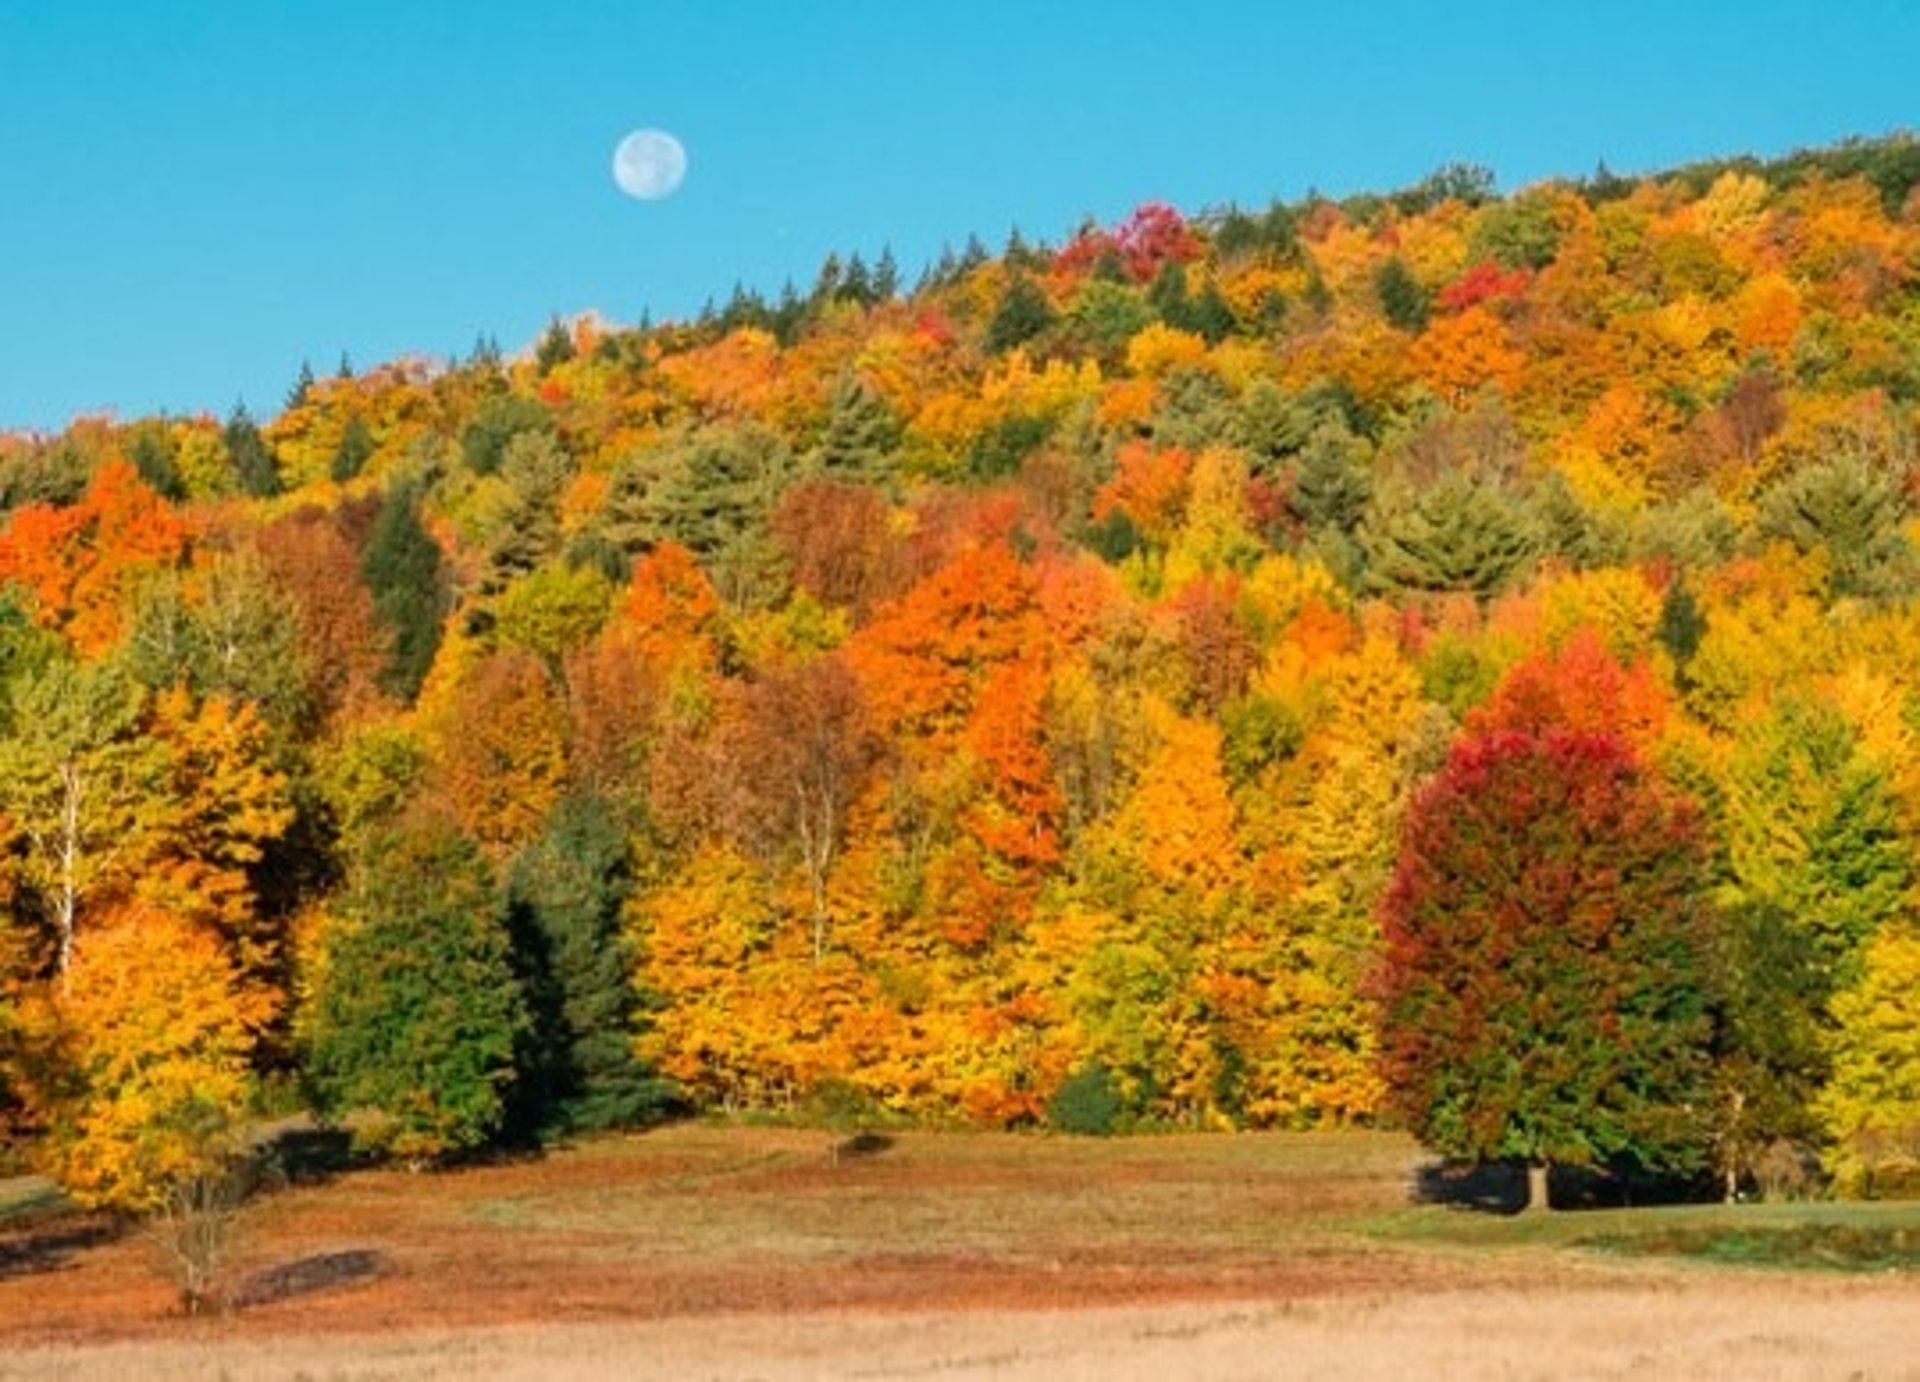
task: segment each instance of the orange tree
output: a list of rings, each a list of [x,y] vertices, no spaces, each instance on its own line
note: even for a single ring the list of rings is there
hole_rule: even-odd
[[[1410,809],[1395,876],[1383,903],[1381,1063],[1391,1103],[1426,1144],[1451,1157],[1526,1163],[1531,1206],[1543,1208],[1549,1164],[1690,1168],[1701,1153],[1708,994],[1700,948],[1711,919],[1703,911],[1705,855],[1692,810],[1655,782],[1618,737],[1550,729],[1537,734],[1494,729],[1466,737]]]

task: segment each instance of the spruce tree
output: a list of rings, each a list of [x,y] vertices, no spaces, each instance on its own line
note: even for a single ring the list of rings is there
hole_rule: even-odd
[[[1375,506],[1362,529],[1362,544],[1369,560],[1368,581],[1375,589],[1426,592],[1464,591],[1487,597],[1501,589],[1533,558],[1538,540],[1522,511],[1492,484],[1455,471],[1424,490],[1398,495],[1397,502]]]
[[[627,834],[604,799],[583,795],[562,801],[539,836],[516,856],[510,869],[508,914],[516,968],[528,1000],[531,1022],[523,1054],[520,1116],[532,1132],[581,1131],[640,1124],[659,1113],[668,1098],[668,1087],[634,1056],[632,1044],[636,1013],[629,949],[621,933],[620,910],[631,889]]]
[[[329,469],[333,481],[343,483],[358,476],[377,448],[370,429],[362,416],[355,414],[347,422],[331,459]]]
[[[838,377],[830,396],[827,426],[811,460],[820,470],[833,477],[854,480],[868,480],[883,474],[887,458],[898,445],[900,427],[884,400],[860,376],[847,369]]]
[[[373,596],[376,614],[394,633],[394,652],[381,680],[384,690],[410,703],[424,681],[438,647],[449,602],[448,584],[441,551],[419,520],[415,490],[404,486],[388,491],[375,518],[362,559],[361,574]]]
[[[236,404],[222,433],[222,440],[228,456],[230,469],[236,483],[242,492],[252,497],[271,497],[282,490],[278,461],[243,404]]]
[[[1054,324],[1055,314],[1045,295],[1033,281],[1023,274],[1016,274],[1008,282],[988,326],[985,345],[990,352],[999,353],[1012,349],[1038,337]]]

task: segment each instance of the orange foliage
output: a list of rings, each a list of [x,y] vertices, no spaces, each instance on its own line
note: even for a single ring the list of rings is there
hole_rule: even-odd
[[[1476,708],[1468,718],[1467,729],[1474,734],[1515,731],[1538,734],[1555,729],[1589,735],[1618,735],[1645,752],[1661,735],[1672,709],[1666,689],[1645,660],[1624,667],[1608,652],[1602,635],[1589,627],[1573,633],[1557,652],[1542,652],[1509,668],[1487,705]]]
[[[0,584],[17,581],[33,595],[35,621],[64,635],[84,655],[98,655],[120,638],[123,604],[141,573],[180,563],[189,546],[186,522],[144,484],[130,463],[115,460],[98,469],[78,503],[66,508],[37,503],[16,510],[0,540]]]

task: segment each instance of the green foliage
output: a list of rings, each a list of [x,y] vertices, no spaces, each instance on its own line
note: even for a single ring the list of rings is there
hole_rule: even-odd
[[[280,492],[282,487],[278,461],[244,406],[236,406],[230,415],[222,434],[222,442],[234,482],[242,493],[256,497],[269,497]]]
[[[487,572],[482,584],[483,593],[494,593],[515,577],[530,571],[557,552],[560,543],[559,498],[574,469],[572,460],[551,433],[532,431],[518,433],[508,442],[501,460],[497,484],[488,491],[477,520],[480,531],[476,535],[487,556]]]
[[[1411,216],[1422,214],[1449,201],[1458,201],[1470,208],[1477,207],[1497,196],[1495,172],[1485,166],[1461,162],[1441,166],[1411,188],[1393,195],[1392,200],[1402,215]]]
[[[1775,908],[1806,933],[1829,992],[1857,978],[1859,951],[1868,938],[1906,905],[1915,881],[1913,861],[1884,770],[1859,748],[1854,731],[1833,708],[1789,696],[1781,699],[1765,717],[1748,723],[1737,737],[1728,774],[1720,832],[1727,852],[1728,901]]]
[[[1659,619],[1654,635],[1672,658],[1680,676],[1684,678],[1685,668],[1699,648],[1707,632],[1707,620],[1685,579],[1677,578],[1670,583],[1663,596]]]
[[[566,654],[585,644],[602,628],[611,613],[615,591],[607,579],[597,568],[551,563],[515,582],[501,596],[494,606],[494,636],[501,647],[520,647],[537,654],[557,676]]]
[[[1671,802],[1616,739],[1551,732],[1539,737],[1495,730],[1463,740],[1411,808],[1395,878],[1383,905],[1382,1064],[1391,1102],[1423,1142],[1450,1156],[1589,1166],[1621,1159],[1647,1166],[1690,1166],[1701,1155],[1708,994],[1700,943],[1710,923],[1703,901],[1704,855],[1688,813]]]
[[[1560,233],[1550,201],[1545,193],[1531,192],[1488,205],[1480,210],[1469,239],[1469,258],[1476,261],[1490,259],[1509,269],[1521,268],[1540,269],[1552,261],[1557,253]]]
[[[461,433],[461,453],[466,466],[476,474],[489,475],[499,470],[505,459],[509,444],[524,433],[553,434],[555,424],[551,413],[537,401],[508,392],[490,396],[481,403]]]
[[[1110,1136],[1115,1132],[1126,1111],[1122,1093],[1112,1071],[1104,1064],[1096,1062],[1080,1068],[1066,1081],[1048,1102],[1046,1113],[1048,1126],[1065,1133],[1087,1136]]]
[[[382,502],[362,556],[361,574],[374,598],[375,613],[394,636],[394,653],[380,680],[384,689],[404,701],[411,701],[423,683],[438,649],[451,596],[440,548],[420,522],[416,490],[406,485],[389,490]]]
[[[990,352],[998,354],[1034,341],[1053,327],[1056,315],[1042,290],[1026,274],[1014,274],[1009,279],[989,322],[984,344]]]
[[[1267,697],[1251,696],[1227,705],[1222,714],[1222,760],[1229,779],[1235,786],[1243,786],[1253,781],[1262,770],[1293,755],[1300,747],[1306,734],[1297,714],[1283,702]]]
[[[1022,414],[1006,418],[982,430],[971,445],[966,458],[968,474],[978,481],[989,481],[1003,479],[1017,472],[1022,462],[1044,444],[1052,433],[1054,425],[1048,418]]]
[[[1768,1149],[1783,1143],[1804,1146],[1815,1142],[1820,1131],[1811,1104],[1827,1074],[1825,1009],[1829,985],[1808,931],[1775,908],[1763,903],[1729,907],[1718,919],[1708,951],[1714,1027],[1711,1070],[1714,1158],[1730,1197],[1751,1180]]]
[[[355,414],[347,422],[329,463],[329,475],[335,481],[341,483],[357,478],[377,449],[370,427],[362,416]]]
[[[407,821],[369,843],[357,866],[344,913],[326,938],[319,990],[307,1022],[308,1070],[318,1105],[327,1116],[371,1115],[355,1135],[410,1160],[429,1160],[484,1145],[503,1128],[516,1055],[530,1024],[512,964],[510,941],[490,869],[472,842],[447,821],[426,818]]]
[[[827,424],[820,442],[811,458],[815,467],[830,478],[875,482],[885,476],[888,459],[900,443],[900,426],[883,399],[859,376],[848,370],[839,377],[830,396]]]
[[[535,353],[535,366],[538,374],[544,376],[560,365],[572,360],[576,353],[572,334],[566,325],[556,316],[551,320],[547,329],[538,342]]]
[[[532,1016],[522,1044],[519,1117],[535,1132],[582,1131],[637,1125],[659,1116],[671,1097],[670,1088],[637,1060],[632,1047],[637,1015],[629,949],[620,929],[621,908],[632,888],[626,833],[610,807],[595,797],[571,797],[559,804],[540,836],[514,857],[507,888],[514,963]]]
[[[1465,591],[1485,597],[1500,591],[1521,572],[1537,550],[1538,539],[1521,508],[1494,486],[1462,472],[1452,472],[1426,488],[1377,498],[1362,527],[1359,539],[1368,559],[1367,582],[1375,590],[1409,592]]]
[[[1429,296],[1402,259],[1396,255],[1385,260],[1375,272],[1373,286],[1383,312],[1389,324],[1400,330],[1417,334],[1425,328],[1430,308]]]
[[[1084,282],[1068,307],[1063,328],[1074,344],[1107,366],[1117,366],[1125,357],[1127,346],[1138,332],[1153,321],[1155,314],[1138,290],[1126,284],[1095,277]]]
[[[1801,553],[1824,552],[1834,592],[1840,596],[1887,597],[1912,593],[1919,570],[1913,548],[1903,528],[1910,506],[1900,476],[1859,456],[1845,456],[1796,470],[1762,496],[1758,528],[1762,536],[1786,541]]]
[[[176,503],[186,498],[186,485],[177,465],[177,446],[163,425],[150,423],[138,426],[127,446],[127,456],[149,488],[168,500]]]

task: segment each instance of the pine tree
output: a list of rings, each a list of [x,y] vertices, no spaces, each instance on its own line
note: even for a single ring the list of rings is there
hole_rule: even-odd
[[[524,1074],[519,1115],[537,1132],[594,1130],[642,1123],[659,1113],[670,1094],[667,1086],[635,1058],[632,1044],[637,1019],[631,956],[621,933],[621,908],[631,889],[627,834],[603,799],[576,796],[560,803],[540,835],[513,859],[508,886],[509,914],[516,969],[527,997],[532,1022],[521,1063]]]
[[[228,456],[230,470],[236,483],[244,493],[254,497],[270,497],[279,493],[282,487],[277,460],[244,405],[237,403],[222,433],[222,441]]]
[[[1031,279],[1017,273],[1008,282],[988,326],[985,345],[990,352],[1000,353],[1024,344],[1046,332],[1055,322],[1055,314],[1044,293]]]
[[[900,427],[883,399],[857,374],[848,369],[839,376],[830,395],[828,421],[820,442],[812,456],[813,464],[830,477],[854,480],[870,480],[883,477],[887,459],[898,444]]]
[[[1502,589],[1533,556],[1538,542],[1521,510],[1494,487],[1469,475],[1452,471],[1435,484],[1373,510],[1362,530],[1362,542],[1369,560],[1367,579],[1375,589],[1431,592],[1464,591],[1487,597]]]
[[[394,634],[394,653],[380,681],[386,691],[410,703],[424,680],[438,648],[449,603],[449,591],[441,551],[419,520],[414,489],[403,486],[389,491],[381,503],[362,558],[361,573],[374,597],[376,614]]]
[[[303,358],[296,379],[289,391],[285,403],[286,410],[292,410],[305,406],[309,401],[316,381],[310,362]]]
[[[536,373],[543,377],[557,367],[573,359],[575,355],[575,347],[572,334],[557,315],[551,319],[548,327],[536,347],[535,358]]]
[[[357,413],[348,419],[329,465],[330,476],[335,482],[344,483],[358,476],[377,448],[370,429],[362,416]]]

